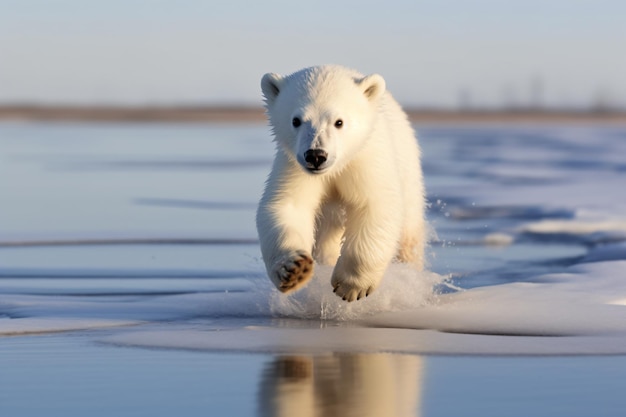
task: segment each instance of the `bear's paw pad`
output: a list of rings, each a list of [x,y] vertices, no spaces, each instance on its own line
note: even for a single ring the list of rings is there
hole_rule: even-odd
[[[299,251],[288,258],[279,266],[276,273],[278,280],[278,288],[280,292],[287,293],[300,288],[306,284],[313,274],[313,258],[303,251]]]

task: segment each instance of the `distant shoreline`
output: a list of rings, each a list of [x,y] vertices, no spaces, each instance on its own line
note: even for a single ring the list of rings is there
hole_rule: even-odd
[[[265,122],[266,118],[262,107],[242,106],[70,106],[48,105],[0,105],[0,121],[47,121],[70,122],[220,122],[228,123],[241,122]],[[626,111],[598,111],[548,110],[460,110],[415,109],[407,108],[407,112],[412,122],[419,123],[447,124],[466,123],[566,123],[597,124],[626,124]]]

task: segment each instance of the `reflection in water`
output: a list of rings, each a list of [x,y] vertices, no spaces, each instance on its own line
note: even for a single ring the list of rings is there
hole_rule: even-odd
[[[395,416],[399,417],[418,416],[420,411],[423,359],[417,356],[385,354],[335,354],[324,356],[279,356],[267,364],[261,377],[259,395],[259,412],[260,416],[285,417],[304,417]]]

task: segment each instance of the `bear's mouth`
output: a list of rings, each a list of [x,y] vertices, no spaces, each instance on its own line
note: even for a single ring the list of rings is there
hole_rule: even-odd
[[[318,175],[323,173],[327,171],[328,170],[328,166],[313,167],[314,166],[306,166],[304,167],[306,171],[312,174]]]

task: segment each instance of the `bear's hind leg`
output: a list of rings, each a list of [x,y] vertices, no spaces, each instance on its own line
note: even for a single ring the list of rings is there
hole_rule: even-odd
[[[344,225],[345,219],[345,211],[338,201],[333,200],[323,203],[316,221],[316,232],[315,243],[313,251],[313,256],[318,263],[325,265],[335,265],[340,254],[341,245],[345,229]]]
[[[398,251],[396,257],[399,262],[412,264],[419,270],[424,270],[425,245],[426,241],[425,230],[425,223],[423,219],[419,227],[413,228],[413,230],[404,230],[403,235],[400,241]]]

